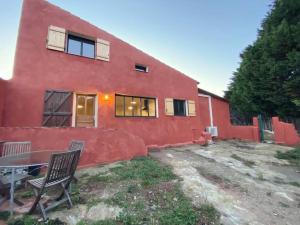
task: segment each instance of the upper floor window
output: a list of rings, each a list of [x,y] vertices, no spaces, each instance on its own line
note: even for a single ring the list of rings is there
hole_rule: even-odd
[[[72,35],[68,35],[68,41],[67,52],[70,54],[79,55],[77,56],[82,56],[90,58],[95,58],[95,41]]]
[[[145,73],[149,71],[147,66],[146,66],[139,64],[135,64],[135,70],[141,72],[145,72]]]
[[[154,98],[142,97],[130,96],[116,95],[115,104],[115,115],[119,117],[155,117],[156,115],[156,99]]]
[[[174,115],[179,116],[186,116],[186,102],[187,101],[183,100],[174,99],[174,103],[173,101],[174,107]]]

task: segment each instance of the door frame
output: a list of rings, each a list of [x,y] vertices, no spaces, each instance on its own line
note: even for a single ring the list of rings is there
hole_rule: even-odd
[[[98,94],[94,92],[74,92],[73,95],[73,101],[72,118],[72,127],[76,127],[76,116],[77,110],[76,112],[77,100],[77,95],[88,95],[95,96],[95,100],[94,119],[94,127],[88,127],[91,128],[97,128],[98,126]]]

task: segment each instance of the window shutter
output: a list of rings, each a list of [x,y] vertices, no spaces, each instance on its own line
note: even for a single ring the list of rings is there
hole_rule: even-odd
[[[109,61],[110,53],[110,42],[106,41],[107,40],[97,39],[96,52],[96,59],[100,60]]]
[[[196,112],[195,101],[191,100],[188,100],[188,115],[191,116],[196,116]]]
[[[66,30],[63,28],[57,27],[50,25],[48,29],[47,47],[49,49],[60,51],[64,51],[65,50],[65,46]]]
[[[72,92],[65,91],[47,90],[46,90],[44,98],[44,106],[43,121],[42,126],[53,127],[70,127],[71,125],[72,107],[73,96],[72,98]]]
[[[168,115],[174,115],[174,108],[173,99],[171,98],[166,98],[165,101],[165,114]]]

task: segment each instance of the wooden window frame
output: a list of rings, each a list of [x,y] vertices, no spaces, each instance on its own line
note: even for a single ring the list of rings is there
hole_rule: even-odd
[[[72,127],[77,128],[97,128],[98,126],[98,95],[97,93],[83,92],[73,92],[73,102],[72,119]],[[95,112],[94,127],[76,127],[76,116],[77,110],[76,112],[77,102],[77,95],[86,95],[95,96]]]
[[[66,53],[72,55],[86,58],[91,59],[96,59],[96,41],[88,38],[82,37],[78,35],[70,33],[68,33],[66,39]],[[74,54],[69,52],[69,42],[70,36],[72,40],[75,40],[80,42],[80,55]],[[84,56],[83,53],[83,43],[85,43],[92,44],[93,42],[94,48],[94,52],[93,57]]]
[[[157,104],[158,106],[157,98],[153,97],[136,96],[128,95],[119,94],[115,94],[115,117],[120,118],[157,118],[158,116],[157,111]],[[147,99],[154,100],[155,104],[154,110],[155,108],[155,114],[154,116],[150,116],[149,113],[149,109],[148,112],[148,116],[142,116],[142,112],[140,116],[133,115],[133,113],[132,112],[132,116],[126,116],[125,113],[125,106],[126,108],[125,99],[127,97],[132,98],[133,101],[133,98],[139,98],[141,102],[141,99]],[[124,97],[123,104],[124,104],[123,111],[123,115],[117,115],[116,112],[116,98],[117,96]]]

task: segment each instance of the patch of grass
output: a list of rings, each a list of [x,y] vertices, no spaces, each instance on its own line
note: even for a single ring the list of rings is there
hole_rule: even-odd
[[[10,212],[8,211],[0,211],[0,220],[7,221],[10,216]]]
[[[31,216],[27,215],[20,218],[16,219],[15,219],[8,221],[8,225],[66,225],[65,223],[57,219],[53,220],[49,220],[46,222],[40,222],[35,218]]]
[[[263,177],[263,173],[259,172],[257,174],[257,179],[263,181],[267,180]]]
[[[25,191],[21,193],[20,192],[20,197],[23,198],[30,198],[34,196],[33,190],[28,190],[26,191]]]
[[[291,182],[287,183],[289,184],[297,187],[300,187],[300,183],[295,181]]]
[[[111,182],[115,180],[113,176],[109,175],[105,175],[101,173],[94,175],[88,177],[87,181],[90,182],[95,183],[104,182],[102,183],[107,183]]]
[[[101,202],[101,200],[100,199],[92,198],[93,199],[89,199],[87,202],[87,205],[88,209],[89,209],[94,206]]]
[[[287,208],[291,207],[287,204],[282,202],[279,202],[279,205],[282,207]]]
[[[199,208],[192,207],[191,200],[187,199],[177,183],[172,183],[164,182],[145,189],[139,189],[134,192],[123,191],[117,193],[111,198],[105,201],[108,204],[117,205],[124,209],[117,218],[116,221],[121,224],[128,225],[150,224],[171,225],[186,225],[207,224],[205,225],[219,224],[220,215],[212,205],[204,205]]]
[[[159,162],[149,157],[140,157],[125,163],[124,162],[122,167],[116,167],[111,169],[111,171],[115,173],[121,181],[122,180],[139,180],[143,186],[148,186],[153,185],[158,183],[172,180],[176,178],[176,177],[172,172],[170,168],[166,166],[162,166]]]
[[[275,156],[275,157],[279,159],[283,159],[287,160],[293,165],[295,165],[299,167],[300,169],[300,146],[299,146],[294,149],[286,152],[282,152],[278,151],[277,152]]]
[[[90,176],[89,173],[88,174],[87,172],[82,174],[81,173],[80,178],[84,178],[82,179],[89,177]]]
[[[213,205],[209,204],[204,204],[199,208],[200,218],[201,218],[199,224],[216,225],[221,223],[219,223],[220,217],[220,213],[215,209]]]
[[[232,154],[231,157],[239,161],[240,161],[245,165],[249,167],[253,167],[255,164],[255,162],[245,159],[235,154]]]
[[[82,220],[78,223],[76,224],[79,225],[117,225],[117,222],[113,220],[109,219],[105,220],[97,221],[96,222],[92,221]]]

